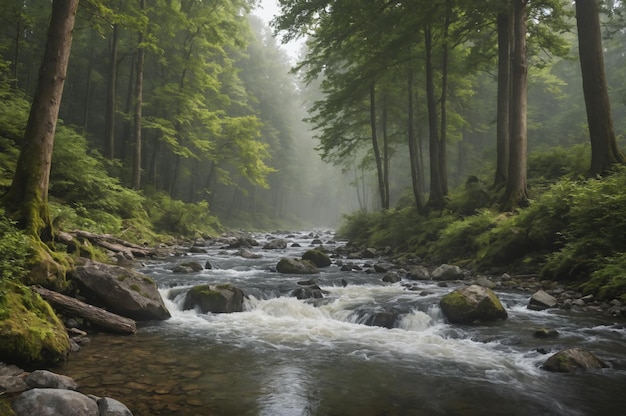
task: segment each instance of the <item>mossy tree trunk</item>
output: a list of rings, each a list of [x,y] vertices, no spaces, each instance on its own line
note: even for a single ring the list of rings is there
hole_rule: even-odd
[[[612,119],[606,79],[604,65],[598,0],[576,0],[576,12],[580,61],[584,93],[592,153],[590,173],[594,175],[601,175],[606,173],[613,165],[626,162],[626,157],[618,150]]]
[[[39,72],[38,81],[16,169],[11,186],[3,200],[8,210],[28,233],[44,241],[52,240],[53,229],[48,206],[48,189],[54,137],[70,53],[75,16],[79,0],[54,0],[52,4],[52,12],[44,54]]]

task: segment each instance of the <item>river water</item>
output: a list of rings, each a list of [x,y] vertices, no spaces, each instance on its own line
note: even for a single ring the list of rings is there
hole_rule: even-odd
[[[245,259],[215,244],[204,253],[147,262],[139,270],[155,279],[173,317],[167,321],[141,324],[136,336],[92,335],[92,343],[73,355],[57,372],[69,375],[79,383],[81,392],[116,398],[126,404],[136,416],[161,415],[483,415],[622,415],[626,406],[626,323],[622,320],[590,316],[575,311],[529,311],[526,307],[531,293],[496,292],[509,312],[509,320],[481,325],[467,326],[449,325],[438,308],[439,298],[463,283],[457,282],[441,288],[434,282],[382,283],[382,273],[342,272],[335,263],[314,276],[285,275],[272,271],[281,257],[299,257],[311,246],[312,234],[304,233],[288,236],[289,248],[282,250],[262,250],[266,236],[254,236],[262,244],[251,251],[263,255],[259,259]],[[245,312],[226,314],[205,314],[180,310],[177,294],[195,285],[230,283],[246,292]],[[541,364],[554,352],[573,345],[588,349],[611,365],[605,370],[576,374],[556,374],[541,370]],[[311,303],[290,296],[298,281],[314,277],[326,294],[323,300]],[[363,325],[370,314],[391,308],[400,314],[394,329]],[[214,268],[191,274],[172,273],[173,266],[187,260],[210,261]],[[534,338],[533,331],[540,327],[556,328],[560,336],[552,339]],[[325,247],[334,248],[331,234],[321,234]],[[365,269],[376,260],[356,261]],[[290,247],[296,241],[301,247]]]

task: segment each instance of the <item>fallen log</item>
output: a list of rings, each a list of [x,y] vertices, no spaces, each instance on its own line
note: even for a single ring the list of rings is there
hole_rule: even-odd
[[[136,324],[134,320],[114,314],[103,309],[86,303],[79,300],[44,288],[40,286],[31,286],[32,289],[55,308],[71,315],[85,319],[97,326],[111,331],[116,333],[127,334],[132,334],[136,333]]]
[[[129,259],[136,257],[148,257],[154,253],[154,250],[149,249],[138,245],[107,234],[97,234],[82,230],[78,230],[71,233],[77,237],[89,240],[92,244],[97,245],[117,253],[119,252],[124,254]]]

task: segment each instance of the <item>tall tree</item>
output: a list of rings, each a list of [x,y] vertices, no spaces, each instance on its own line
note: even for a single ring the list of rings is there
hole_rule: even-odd
[[[53,229],[48,206],[48,190],[54,137],[71,48],[75,17],[79,0],[54,0],[52,4],[52,12],[43,59],[40,67],[37,86],[33,100],[16,169],[10,189],[3,199],[8,211],[15,214],[21,225],[32,235],[49,242],[53,237]]]
[[[132,176],[131,183],[133,189],[139,190],[141,186],[141,173],[142,151],[142,115],[143,93],[144,60],[145,54],[145,49],[143,44],[144,40],[144,34],[142,29],[138,33],[138,39],[135,80],[134,105],[134,129],[133,133],[134,141],[133,145]],[[145,9],[145,0],[140,0],[140,7],[142,13]]]
[[[598,0],[576,0],[576,14],[578,35],[579,55],[587,116],[592,154],[590,171],[591,175],[601,175],[606,173],[613,165],[626,163],[626,159],[618,148],[614,130],[604,65]]]
[[[526,37],[527,29],[527,6],[528,0],[513,0],[513,38],[511,60],[511,85],[510,118],[510,134],[509,165],[505,192],[502,206],[504,210],[510,210],[528,204],[527,174],[527,49]]]
[[[510,10],[508,8],[498,13],[497,18],[498,51],[497,100],[497,112],[496,139],[497,143],[496,168],[493,185],[494,189],[498,190],[505,185],[508,173],[509,143],[509,135],[510,131],[509,120],[510,76],[510,71],[511,31],[512,27]]]

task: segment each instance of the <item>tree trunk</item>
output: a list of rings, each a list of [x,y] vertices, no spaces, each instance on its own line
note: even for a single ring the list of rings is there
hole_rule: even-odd
[[[383,209],[388,210],[390,207],[390,196],[389,173],[389,162],[390,158],[389,149],[388,134],[387,130],[388,112],[388,94],[385,92],[383,102],[382,126],[383,136],[383,168],[384,204]]]
[[[113,29],[110,47],[109,77],[108,79],[105,116],[105,156],[111,160],[115,158],[115,127],[116,105],[117,66],[117,51],[119,36],[119,29],[117,24],[113,24]]]
[[[576,0],[576,12],[580,61],[585,101],[592,153],[590,171],[591,175],[603,175],[615,164],[622,164],[626,162],[624,155],[618,150],[612,119],[605,72],[602,45],[598,0]]]
[[[446,0],[446,10],[444,26],[444,42],[442,46],[442,69],[441,92],[440,106],[441,112],[440,127],[439,150],[439,172],[442,192],[443,196],[447,196],[449,192],[448,187],[447,160],[447,101],[448,79],[449,55],[449,50],[448,35],[450,22],[451,8],[450,0]]]
[[[52,12],[43,59],[40,67],[38,81],[16,169],[11,187],[4,197],[4,201],[10,213],[15,213],[20,225],[32,235],[49,242],[54,235],[48,205],[48,189],[54,137],[70,53],[75,16],[79,0],[54,0],[52,4]]]
[[[143,32],[140,31],[138,35],[138,43],[137,54],[135,87],[134,134],[133,154],[132,173],[132,188],[138,191],[141,187],[141,172],[142,150],[142,140],[141,136],[142,120],[142,96],[143,82],[144,60],[145,51],[142,44],[144,39]],[[142,11],[145,9],[145,0],[140,0],[140,7]]]
[[[114,314],[105,310],[86,303],[71,297],[44,288],[39,286],[33,286],[32,289],[55,308],[69,315],[85,319],[97,326],[116,333],[127,334],[132,334],[136,333],[136,324],[134,320]]]
[[[372,142],[373,150],[377,173],[379,195],[381,203],[381,208],[385,210],[385,192],[382,163],[380,151],[378,143],[377,134],[376,112],[375,97],[375,87],[373,83],[370,89],[370,122]]]
[[[408,142],[410,162],[412,189],[416,208],[419,212],[423,210],[423,206],[420,183],[420,172],[419,159],[414,128],[414,116],[413,93],[413,68],[409,66],[407,73],[408,106]]]
[[[528,195],[526,179],[527,169],[527,70],[526,43],[526,22],[527,14],[526,10],[527,0],[513,0],[514,5],[513,20],[513,47],[511,63],[511,81],[512,85],[511,92],[510,135],[509,166],[505,193],[502,206],[503,210],[511,210],[521,206],[528,206]]]
[[[444,196],[442,187],[440,174],[441,170],[439,166],[440,162],[440,152],[437,119],[438,119],[437,110],[434,87],[434,76],[432,54],[432,35],[430,25],[427,25],[425,31],[426,70],[426,86],[428,114],[429,138],[430,182],[430,193],[429,200],[427,205],[435,209],[441,209],[444,205]]]
[[[509,144],[509,137],[510,125],[509,127],[510,78],[511,24],[511,13],[507,11],[499,13],[497,17],[498,35],[498,74],[497,97],[497,129],[496,133],[497,149],[497,162],[493,185],[493,189],[498,190],[505,186],[508,172]]]

